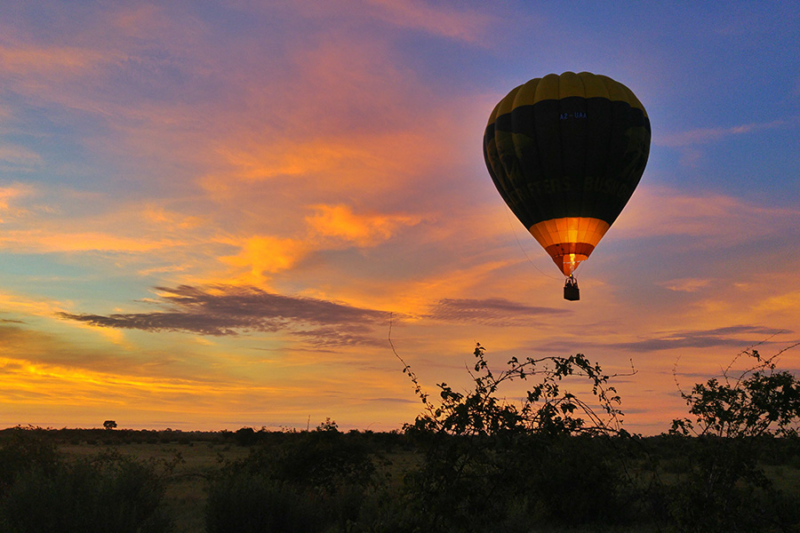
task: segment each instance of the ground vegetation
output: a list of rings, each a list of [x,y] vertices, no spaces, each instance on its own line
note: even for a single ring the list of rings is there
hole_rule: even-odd
[[[330,418],[307,431],[242,428],[236,431],[200,432],[17,427],[0,431],[0,530],[19,533],[68,531],[209,533],[314,531],[325,532],[562,532],[570,531],[645,532],[800,531],[800,384],[792,372],[778,368],[780,353],[766,358],[754,349],[741,353],[721,375],[681,391],[688,412],[661,435],[643,438],[623,429],[623,405],[610,375],[582,355],[508,361],[496,371],[483,347],[478,344],[466,372],[472,386],[462,390],[442,382],[431,395],[408,365],[402,364],[421,405],[421,413],[401,430],[388,433],[342,430]]]

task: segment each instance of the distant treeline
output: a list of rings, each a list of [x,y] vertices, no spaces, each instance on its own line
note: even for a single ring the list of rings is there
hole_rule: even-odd
[[[152,430],[81,428],[43,428],[36,426],[16,426],[0,430],[0,444],[10,436],[22,431],[50,440],[58,446],[69,445],[97,445],[101,446],[125,444],[167,444],[171,443],[191,445],[203,443],[210,444],[233,444],[243,446],[268,443],[279,443],[305,432],[300,430],[271,430],[264,428],[243,427],[235,431],[228,430],[212,431],[189,431],[168,429],[162,430]],[[402,431],[381,432],[350,430],[347,434],[359,438],[371,440],[377,443],[400,445],[407,440]]]
[[[227,430],[213,431],[151,430],[80,428],[43,428],[35,426],[17,426],[0,430],[0,448],[21,434],[51,443],[56,448],[66,445],[87,445],[100,447],[127,444],[173,444],[194,445],[198,444],[233,445],[248,447],[260,447],[287,444],[303,440],[308,433],[320,433],[322,425],[308,432],[303,430],[272,430],[264,428],[243,427],[235,431]],[[726,439],[711,436],[703,437],[686,437],[673,433],[663,433],[655,436],[614,439],[617,451],[635,455],[644,450],[665,462],[686,460],[689,451],[701,442],[722,441]],[[377,454],[402,450],[416,453],[421,451],[423,441],[400,430],[385,432],[363,431],[354,429],[344,432],[334,428],[325,431],[334,432],[342,439],[364,444]],[[800,437],[778,438],[771,435],[765,435],[748,440],[758,450],[762,464],[789,466],[800,469]]]

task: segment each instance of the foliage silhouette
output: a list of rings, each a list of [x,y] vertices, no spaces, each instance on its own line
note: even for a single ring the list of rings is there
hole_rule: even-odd
[[[0,499],[4,496],[7,490],[27,471],[35,468],[44,475],[52,475],[60,465],[62,458],[53,439],[48,438],[43,430],[31,427],[25,428],[19,426],[5,432],[0,443]]]
[[[376,477],[371,450],[364,442],[340,432],[335,422],[328,419],[313,431],[288,434],[284,440],[254,448],[247,458],[226,464],[212,484],[209,495],[206,523],[208,533],[261,531],[278,532],[344,530],[355,531],[351,525],[356,523],[363,501],[381,482]]]
[[[793,345],[765,359],[757,350],[745,350],[737,356],[723,373],[722,382],[715,378],[710,379],[704,384],[696,384],[688,394],[681,391],[681,396],[686,402],[695,418],[694,424],[689,418],[673,420],[672,431],[685,435],[694,434],[699,436],[710,435],[721,437],[756,437],[764,435],[787,436],[798,436],[798,423],[800,419],[800,382],[789,371],[776,371],[777,359],[786,351],[798,345]],[[754,360],[753,365],[735,377],[729,376],[731,368],[742,355]]]
[[[611,376],[604,374],[600,366],[592,363],[582,354],[565,357],[551,356],[521,361],[514,356],[509,360],[507,368],[496,375],[490,368],[485,356],[485,349],[478,343],[473,353],[476,360],[470,373],[476,389],[466,394],[455,391],[445,383],[439,384],[441,403],[437,406],[422,389],[416,375],[402,359],[404,370],[415,386],[415,392],[423,403],[425,412],[417,417],[414,424],[405,426],[406,432],[439,433],[461,436],[486,436],[504,433],[531,433],[551,435],[573,435],[578,434],[601,435],[626,434],[622,426],[622,413],[617,406],[622,402],[614,386],[607,385]],[[531,378],[540,380],[527,391],[520,406],[497,396],[500,387],[506,383]],[[578,376],[589,382],[592,394],[598,404],[596,408],[564,388],[562,381],[569,376]]]
[[[103,454],[75,461],[59,461],[52,465],[37,460],[18,472],[13,483],[5,491],[0,500],[0,527],[10,533],[58,533],[66,531],[79,531],[83,533],[136,533],[144,531],[156,533],[171,531],[171,521],[162,504],[165,490],[165,481],[155,463],[139,461],[116,454]]]
[[[682,530],[703,532],[744,531],[800,531],[800,498],[779,491],[765,473],[761,461],[772,440],[779,439],[796,448],[798,443],[798,424],[800,420],[800,381],[790,372],[777,370],[777,359],[796,344],[766,358],[754,349],[742,351],[723,372],[722,379],[713,378],[695,385],[688,393],[680,391],[694,420],[687,417],[673,420],[671,434],[685,438],[695,437],[693,445],[686,448],[685,465],[676,483],[666,490],[671,520]],[[731,368],[743,356],[752,360],[752,366],[731,377]]]
[[[627,468],[622,454],[616,452],[618,440],[631,437],[621,426],[620,398],[599,365],[593,364],[582,354],[567,357],[511,358],[504,370],[495,373],[490,367],[483,347],[478,343],[473,353],[476,362],[468,371],[475,388],[467,393],[457,392],[445,383],[438,384],[441,402],[435,402],[423,390],[416,375],[398,355],[423,405],[423,411],[413,423],[405,426],[406,433],[423,446],[425,456],[421,467],[407,477],[407,494],[418,518],[415,527],[420,530],[465,531],[529,531],[531,516],[541,521],[606,524],[626,519],[630,492],[625,490]],[[523,398],[517,404],[501,397],[502,387],[516,381],[531,383]],[[592,403],[567,390],[565,384],[570,377],[588,385]]]

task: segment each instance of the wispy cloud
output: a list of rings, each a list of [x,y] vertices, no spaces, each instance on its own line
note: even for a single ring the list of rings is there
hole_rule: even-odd
[[[99,51],[90,49],[73,47],[39,46],[32,45],[24,46],[0,46],[0,70],[15,74],[22,73],[29,75],[33,73],[40,74],[50,72],[56,72],[77,76],[81,70],[92,68],[99,63],[106,57]]]
[[[754,343],[760,342],[771,336],[782,333],[791,333],[788,331],[769,327],[740,325],[697,331],[686,331],[669,334],[662,337],[637,341],[607,344],[608,347],[640,352],[657,351],[680,348],[737,347],[743,349]],[[748,340],[740,338],[746,335]]]
[[[791,127],[800,124],[800,116],[785,120],[781,119],[763,123],[753,123],[745,124],[724,128],[701,128],[669,134],[662,135],[658,135],[653,138],[653,143],[658,146],[677,147],[684,147],[710,143],[715,142],[727,137],[735,136],[773,129]]]
[[[367,4],[378,8],[373,10],[374,16],[383,20],[402,27],[422,30],[437,35],[473,43],[481,42],[491,25],[491,17],[473,10],[459,9],[418,0],[367,0]]]
[[[613,231],[619,231],[631,237],[678,235],[695,237],[694,243],[687,244],[719,247],[750,241],[772,235],[776,236],[796,231],[800,226],[800,209],[757,205],[744,199],[719,193],[704,193],[690,194],[667,187],[651,185],[636,193],[624,213],[615,224]]]
[[[374,342],[369,335],[374,324],[387,320],[389,315],[381,311],[353,307],[343,304],[311,298],[285,296],[266,292],[255,287],[218,286],[207,288],[180,286],[176,288],[157,287],[161,298],[156,302],[167,310],[144,313],[122,313],[106,315],[59,313],[60,317],[102,327],[140,330],[153,332],[172,331],[217,336],[227,336],[250,332],[271,332],[286,331],[297,335],[315,344],[361,344]]]
[[[7,172],[31,172],[42,165],[43,161],[40,155],[33,151],[27,148],[5,144],[0,147],[0,170]]]
[[[709,279],[689,278],[681,278],[662,282],[658,284],[670,290],[680,292],[696,292],[708,286],[713,280]]]
[[[12,215],[16,216],[25,212],[24,208],[18,207],[14,205],[20,199],[31,194],[33,190],[30,186],[23,184],[15,184],[5,187],[0,187],[0,223],[4,222],[3,218]]]
[[[777,334],[791,333],[791,331],[764,326],[737,325],[703,330],[687,330],[657,335],[647,339],[617,342],[590,341],[589,346],[596,348],[609,348],[641,353],[675,349],[700,348],[733,347],[741,350],[758,343],[762,343]],[[574,349],[574,343],[563,342],[541,344],[540,348],[550,350],[565,350]]]
[[[758,312],[767,312],[771,313],[778,312],[790,312],[800,310],[800,290],[787,290],[778,295],[767,297],[755,307]]]
[[[442,299],[432,307],[431,311],[427,318],[450,322],[467,322],[502,327],[528,327],[532,325],[532,321],[547,317],[568,315],[572,313],[566,310],[547,307],[530,306],[501,298],[491,298],[487,299]]]
[[[29,231],[10,231],[0,236],[0,248],[17,253],[55,253],[100,251],[141,253],[176,245],[173,241],[163,239],[157,240],[152,240],[145,238],[126,237],[100,232],[64,233],[50,233],[37,230]]]
[[[5,289],[0,289],[0,308],[5,312],[27,317],[33,316],[50,318],[56,313],[68,308],[65,302],[50,299],[43,297],[12,292],[11,290]]]
[[[424,32],[431,35],[474,44],[481,44],[489,32],[495,19],[490,13],[461,5],[453,6],[444,3],[425,0],[361,0],[354,2],[343,0],[332,0],[325,2],[306,1],[292,1],[292,8],[307,17],[329,19],[354,8],[358,10],[358,19],[374,23],[376,21],[407,30]]]

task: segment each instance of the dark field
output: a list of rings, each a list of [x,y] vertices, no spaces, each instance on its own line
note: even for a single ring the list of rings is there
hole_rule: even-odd
[[[530,436],[504,443],[454,438],[421,438],[399,433],[339,432],[333,424],[308,432],[286,433],[257,431],[247,428],[234,432],[9,429],[0,432],[0,524],[2,531],[204,532],[307,531],[345,532],[460,531],[554,532],[573,531],[800,531],[800,440],[768,437],[748,440],[700,439],[674,435],[646,438],[561,437],[545,438]]]

